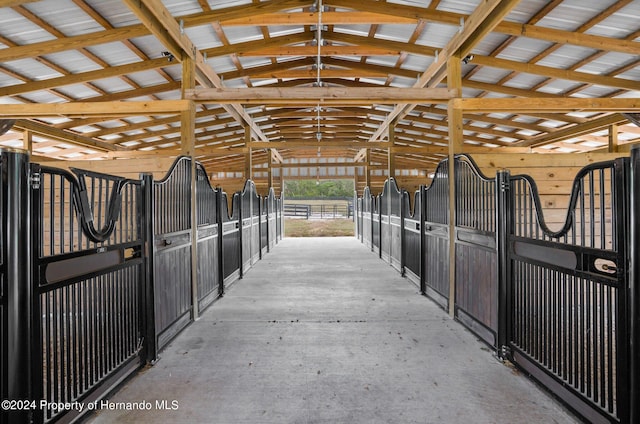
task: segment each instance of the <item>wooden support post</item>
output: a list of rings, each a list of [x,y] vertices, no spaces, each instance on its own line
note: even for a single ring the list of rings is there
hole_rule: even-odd
[[[448,120],[449,146],[448,157],[449,191],[449,314],[452,318],[455,314],[455,299],[456,289],[455,285],[456,273],[456,254],[455,243],[456,237],[455,230],[456,218],[455,207],[456,203],[455,176],[455,154],[462,153],[463,139],[463,113],[462,109],[454,106],[455,100],[450,100],[448,104]],[[450,89],[455,90],[457,98],[461,96],[461,59],[459,54],[455,54],[448,60],[447,67],[447,82]]]
[[[609,126],[608,139],[608,151],[609,153],[613,153],[618,152],[618,125],[613,124]]]
[[[358,190],[359,172],[359,167],[354,167],[354,190],[356,198],[359,195]],[[354,206],[355,208],[355,203]]]
[[[388,164],[387,168],[388,172],[388,178],[395,178],[395,156],[393,151],[393,147],[395,143],[395,121],[389,125],[389,132],[388,137],[389,141],[388,154]]]
[[[34,153],[33,152],[33,135],[32,131],[28,130],[24,130],[23,135],[23,149],[29,153],[30,154]]]
[[[195,103],[191,103],[186,111],[181,112],[181,150],[182,154],[191,157],[191,288],[192,320],[197,320],[199,316],[198,303],[198,254],[197,250],[198,244],[197,191],[197,174],[195,156],[195,131],[196,109]],[[185,58],[182,63],[182,99],[186,90],[191,89],[195,87],[195,62],[190,58]]]
[[[365,169],[365,185],[371,189],[371,151],[370,149],[366,149],[366,153],[365,162],[366,162]]]
[[[268,196],[269,189],[274,187],[273,186],[273,159],[271,153],[271,149],[268,149],[267,160],[268,160],[267,167],[267,179],[268,183],[267,194]]]
[[[245,144],[247,150],[245,156],[245,166],[244,175],[246,180],[252,179],[252,148],[250,147],[251,141],[251,130],[249,126],[244,126],[245,136]]]
[[[284,169],[280,168],[280,172],[279,185],[280,194],[279,194],[281,199],[284,200],[285,181],[284,180],[283,170]]]

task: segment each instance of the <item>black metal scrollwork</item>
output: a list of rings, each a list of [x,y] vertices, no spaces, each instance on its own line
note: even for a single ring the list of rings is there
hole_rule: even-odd
[[[103,242],[109,238],[114,229],[120,214],[121,204],[121,192],[123,187],[126,183],[127,179],[88,171],[75,168],[70,168],[77,175],[77,184],[74,184],[74,200],[84,234],[92,241],[98,243]],[[107,206],[108,210],[105,219],[105,223],[100,229],[96,229],[94,223],[94,216],[91,203],[90,204],[86,185],[85,176],[96,177],[106,179],[113,183]]]

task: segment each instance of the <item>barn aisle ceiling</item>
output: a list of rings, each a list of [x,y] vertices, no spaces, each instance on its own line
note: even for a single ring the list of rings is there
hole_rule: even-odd
[[[417,168],[428,172],[449,150],[447,101],[456,94],[446,82],[451,60],[459,60],[463,99],[483,99],[482,106],[462,116],[465,152],[563,152],[607,151],[612,144],[621,148],[640,142],[637,111],[640,88],[640,1],[626,0],[492,0],[313,0],[56,0],[0,2],[0,118],[15,119],[12,128],[0,137],[2,145],[21,147],[28,136],[35,155],[59,159],[90,159],[178,154],[181,150],[186,99],[195,101],[194,136],[195,155],[212,172],[241,169],[248,146],[257,153],[253,161],[325,158],[351,163],[362,160],[368,150],[374,160],[384,161],[391,142],[398,168]],[[615,101],[601,111],[553,108],[552,100],[577,99],[615,99],[626,106],[618,111]],[[519,112],[490,106],[493,98],[541,99],[539,108]],[[68,104],[67,108],[45,109],[38,117],[20,112],[25,104]]]

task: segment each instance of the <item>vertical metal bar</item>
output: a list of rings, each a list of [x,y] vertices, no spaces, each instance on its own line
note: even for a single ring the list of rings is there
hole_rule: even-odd
[[[378,195],[377,198],[378,220],[378,254],[379,258],[382,258],[382,205],[381,198],[382,200],[382,195]]]
[[[6,340],[8,348],[6,352],[7,389],[6,398],[10,400],[30,399],[32,395],[32,387],[40,383],[32,377],[32,349],[41,345],[33,333],[32,310],[35,306],[33,288],[31,262],[32,256],[29,187],[29,158],[26,152],[3,149],[0,153],[2,164],[2,198],[3,236],[3,261],[6,265],[6,323]],[[6,410],[7,422],[29,422],[31,413],[27,410]]]
[[[190,299],[192,315],[191,319],[196,321],[199,317],[198,284],[198,224],[197,201],[198,199],[197,170],[195,158],[189,157],[189,172],[187,176],[189,200],[188,204],[189,216],[188,220],[189,224],[191,241],[190,270],[191,281],[190,282],[191,299]]]
[[[369,199],[368,199],[370,207],[369,206],[370,216],[370,226],[371,230],[370,235],[370,240],[371,250],[373,253],[374,249],[374,245],[373,241],[374,233],[374,222],[373,218],[374,214],[373,209],[373,198],[370,192],[369,197]]]
[[[218,256],[214,260],[218,261],[218,276],[219,280],[218,285],[218,294],[221,298],[224,294],[224,279],[225,273],[224,264],[224,260],[223,219],[223,213],[226,213],[227,205],[223,205],[224,200],[221,189],[216,189],[215,194],[216,205],[217,211],[216,216],[218,232]]]
[[[239,202],[238,215],[238,229],[239,233],[238,254],[239,260],[238,258],[239,270],[239,278],[242,279],[244,275],[243,266],[243,240],[244,236],[243,231],[244,231],[243,227],[244,225],[243,220],[244,198],[241,191],[238,195]]]
[[[270,209],[271,201],[271,192],[268,192],[266,199],[265,205],[266,209],[265,213],[266,217],[266,243],[267,253],[271,252],[270,251],[270,217],[271,207]]]
[[[262,260],[262,228],[263,226],[262,221],[262,217],[263,201],[262,197],[258,197],[258,248],[258,252],[259,260]]]
[[[626,189],[630,191],[628,196],[623,196],[619,186],[612,192],[615,214],[612,218],[616,220],[617,231],[616,235],[619,257],[624,266],[618,265],[619,288],[618,303],[616,307],[616,353],[617,359],[616,366],[616,390],[620,422],[640,422],[640,256],[640,150],[637,145],[631,150],[630,183]],[[621,172],[619,168],[625,168],[616,166],[615,181],[618,186]],[[625,239],[625,234],[629,234],[629,238]],[[626,315],[628,322],[623,321]],[[629,226],[627,231],[625,224]]]
[[[400,214],[400,265],[401,275],[405,276],[405,266],[406,262],[405,253],[406,250],[405,245],[405,213],[404,202],[401,201],[404,199],[404,194],[406,193],[408,198],[408,193],[401,190],[400,195],[400,200],[399,204]]]
[[[507,356],[509,339],[511,337],[510,320],[511,284],[512,278],[510,274],[510,264],[508,254],[508,241],[512,230],[513,220],[511,202],[512,190],[510,190],[510,173],[507,169],[496,174],[496,205],[495,209],[497,226],[496,231],[497,253],[498,301],[498,313],[497,342],[498,354],[503,360]]]
[[[387,246],[388,252],[388,263],[392,265],[392,257],[393,237],[391,221],[392,213],[392,184],[394,180],[390,177],[387,183],[388,183],[387,198],[387,232],[388,248]]]
[[[141,354],[144,361],[151,363],[155,362],[157,358],[157,346],[155,316],[155,309],[154,246],[154,239],[155,217],[154,210],[158,207],[156,201],[161,201],[162,198],[154,198],[155,194],[153,178],[153,174],[141,174],[141,206],[140,211],[142,227],[143,255],[145,260],[143,270],[140,298],[142,306],[139,311],[139,319],[142,324],[142,331],[144,343]]]

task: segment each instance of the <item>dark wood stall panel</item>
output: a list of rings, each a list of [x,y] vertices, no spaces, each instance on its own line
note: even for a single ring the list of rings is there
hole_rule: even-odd
[[[196,174],[196,199],[198,226],[197,228],[198,240],[197,255],[198,253],[197,266],[198,310],[202,311],[220,296],[220,260],[219,256],[220,242],[220,232],[218,215],[220,210],[217,205],[218,197],[216,191],[211,186],[205,170],[201,165],[197,163]]]
[[[383,189],[383,194],[380,198],[383,206],[384,222],[388,224],[381,230],[385,235],[386,256],[390,264],[399,271],[402,272],[402,212],[401,204],[402,194],[396,183],[395,179],[391,178],[385,182]],[[384,249],[383,256],[385,255]]]
[[[443,160],[438,164],[430,185],[425,189],[424,198],[424,228],[425,244],[424,253],[425,293],[446,310],[448,310],[449,288],[449,192],[449,181],[448,160]]]
[[[229,214],[229,204],[226,192],[221,194],[221,199],[223,245],[222,260],[224,284],[227,287],[240,278],[242,262],[241,246],[242,248],[240,224],[241,204],[241,197],[240,193],[235,193],[231,200],[231,210]]]
[[[246,273],[252,265],[256,263],[260,256],[260,207],[261,199],[257,192],[255,185],[252,181],[248,180],[241,194],[241,200],[242,233],[241,237],[242,241],[242,272]]]
[[[494,348],[497,348],[498,315],[498,279],[496,219],[498,198],[496,194],[497,178],[489,179],[483,175],[469,156],[462,155],[455,158],[456,209],[455,244],[456,263],[455,268],[455,314],[456,318]]]
[[[403,233],[402,250],[405,276],[417,285],[420,286],[422,272],[422,267],[421,256],[423,248],[421,238],[421,219],[422,214],[421,193],[420,191],[415,192],[413,202],[410,201],[410,194],[403,190],[401,207],[403,208],[403,218],[404,224],[402,228]]]
[[[190,322],[192,310],[191,264],[191,161],[188,157],[180,157],[176,161],[163,180],[154,183],[153,192],[154,239],[153,244],[153,278],[155,301],[155,322],[158,351],[162,348]]]

